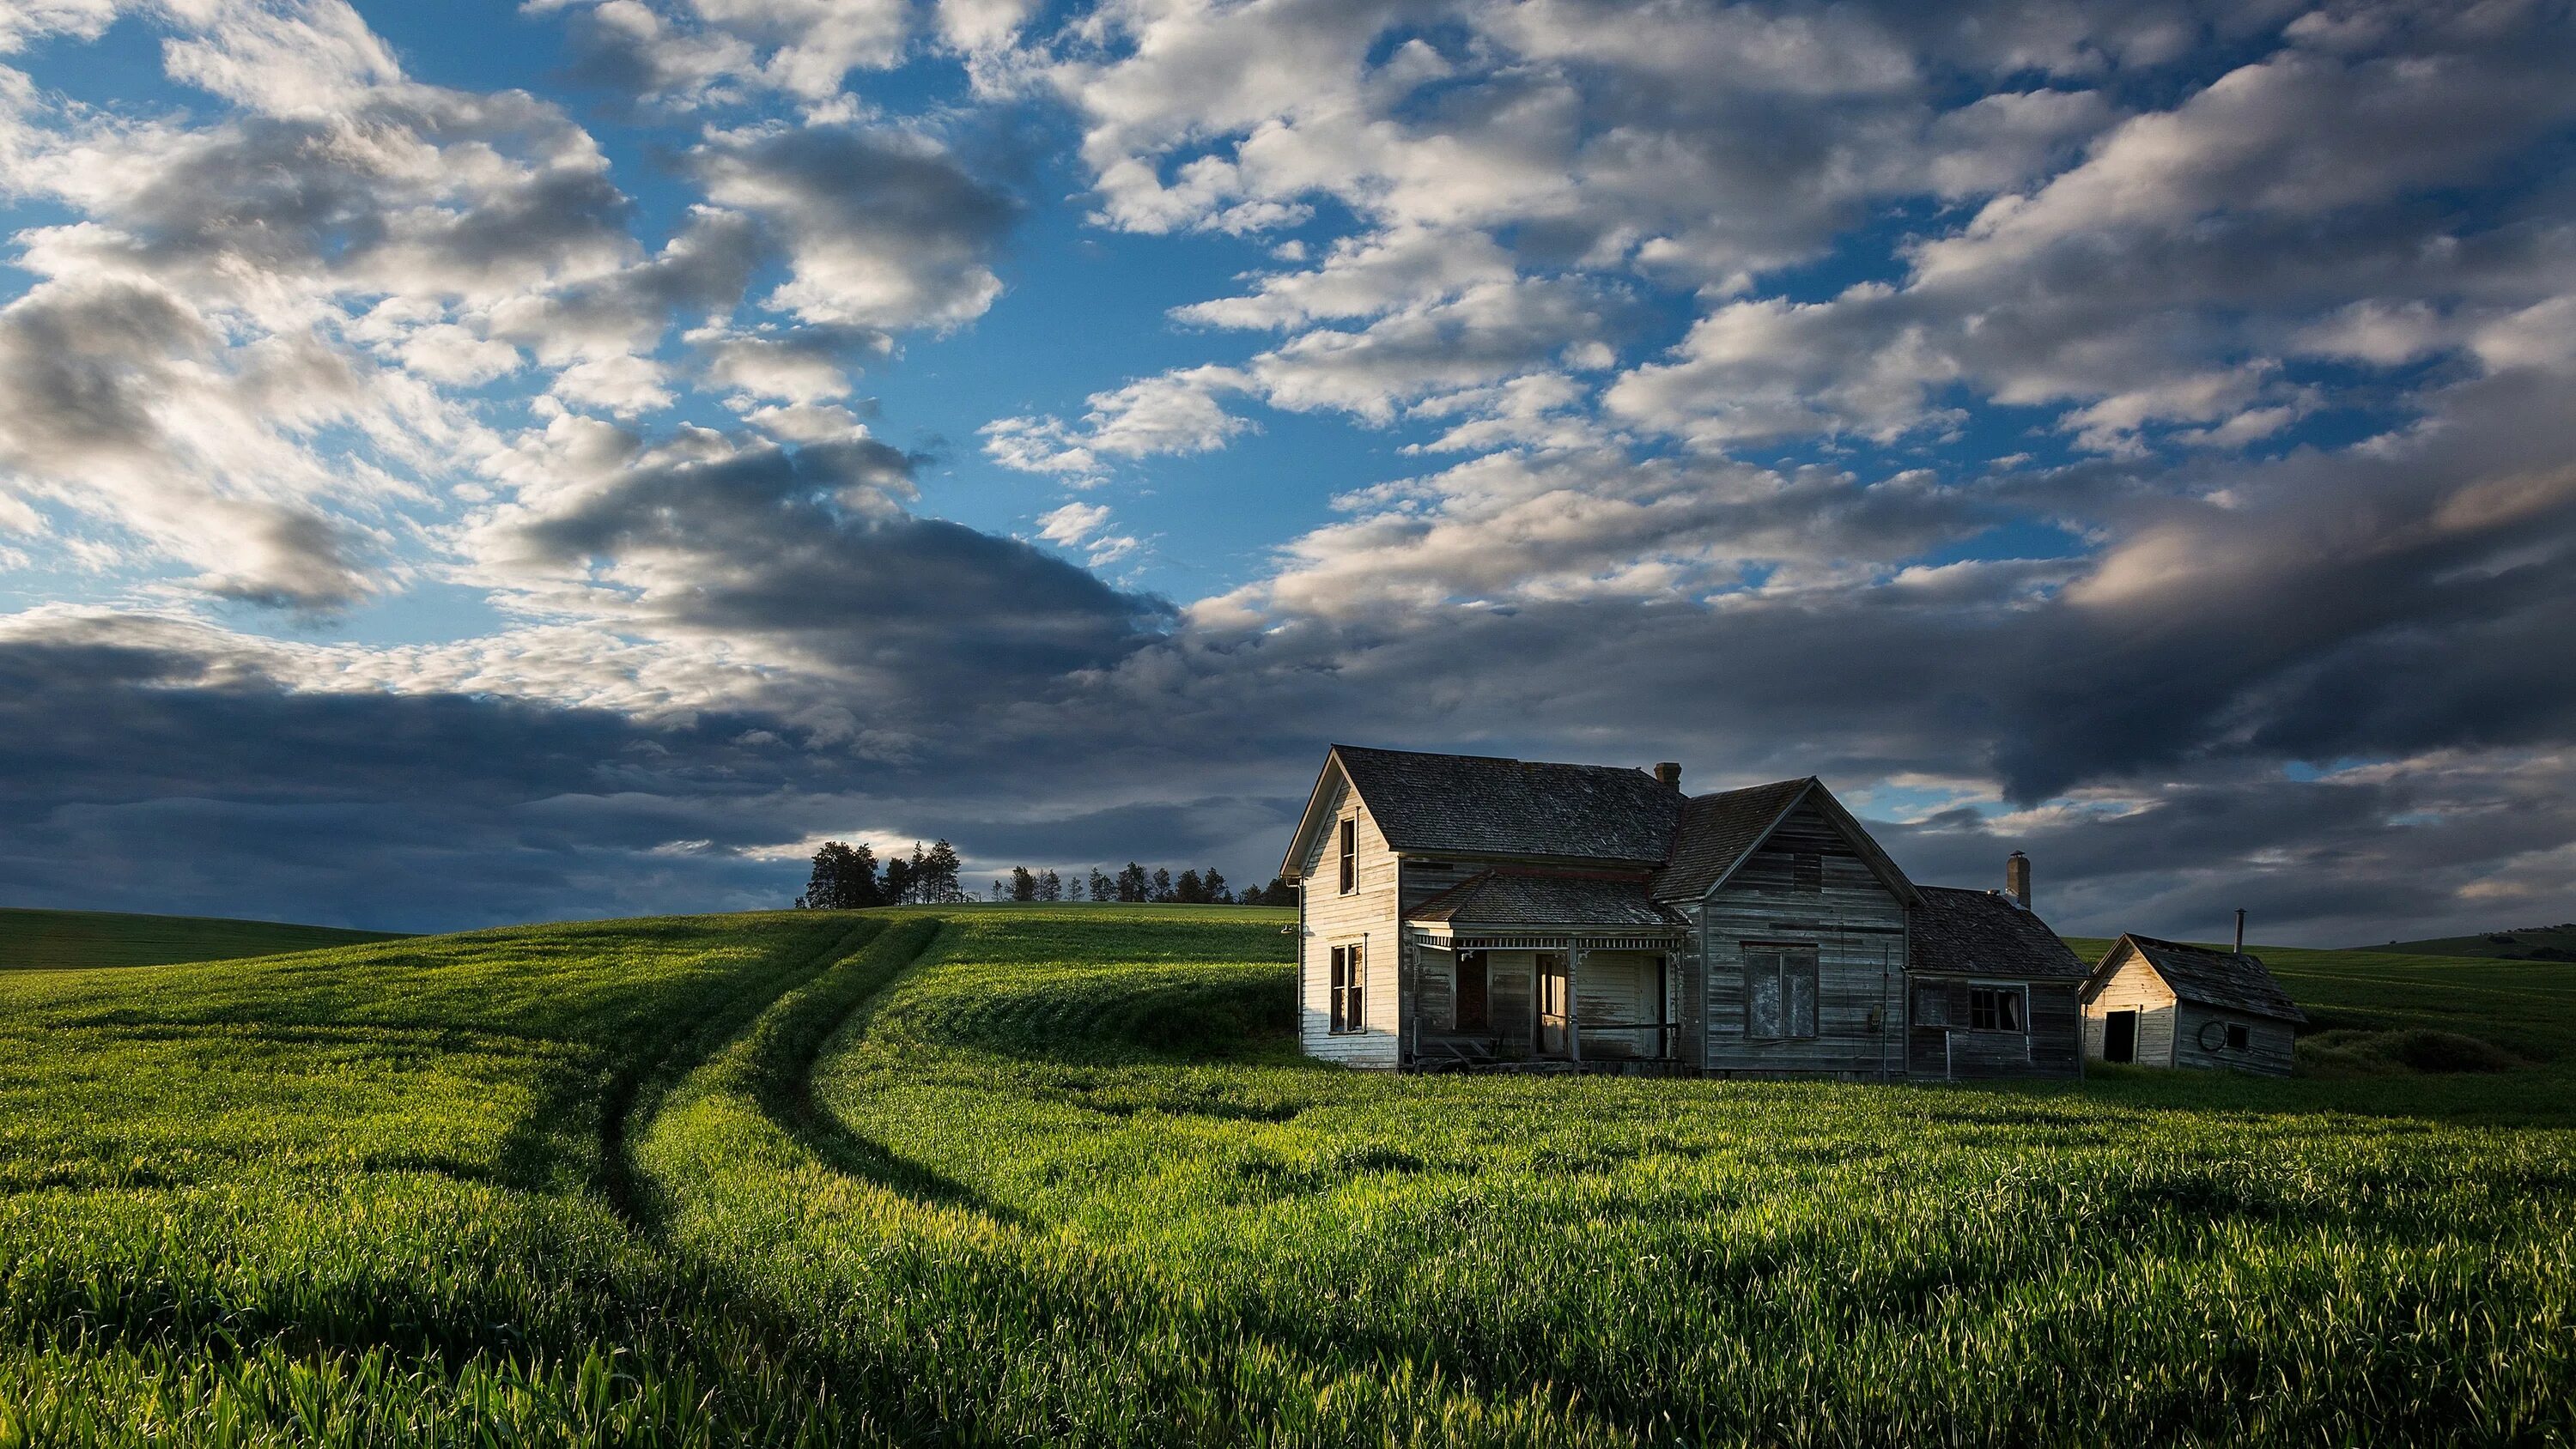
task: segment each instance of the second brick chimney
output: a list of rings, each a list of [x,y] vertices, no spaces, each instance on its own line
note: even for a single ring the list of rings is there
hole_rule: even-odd
[[[2019,908],[2029,911],[2031,904],[2030,861],[2023,852],[2016,850],[2007,859],[2005,892]]]

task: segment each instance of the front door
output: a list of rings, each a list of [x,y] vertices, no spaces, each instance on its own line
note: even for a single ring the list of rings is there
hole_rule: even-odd
[[[1464,951],[1457,955],[1455,968],[1454,1029],[1461,1033],[1482,1034],[1490,1030],[1488,964],[1484,951]]]
[[[1568,958],[1564,952],[1539,952],[1534,954],[1533,1047],[1538,1055],[1546,1057],[1567,1056]]]
[[[2135,1061],[2138,1020],[2139,1013],[2133,1009],[2108,1012],[2105,1022],[2104,1060],[2114,1063],[2131,1063]]]

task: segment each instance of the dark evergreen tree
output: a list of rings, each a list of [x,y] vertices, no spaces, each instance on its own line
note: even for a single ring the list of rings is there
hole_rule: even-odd
[[[1153,873],[1150,891],[1150,899],[1155,903],[1169,904],[1176,901],[1173,879],[1168,869],[1158,867]]]
[[[1036,899],[1042,902],[1056,902],[1062,900],[1063,890],[1063,883],[1057,872],[1051,868],[1039,873],[1036,884]]]
[[[1039,878],[1023,866],[1013,866],[1008,887],[1008,899],[1017,902],[1032,902],[1038,900]],[[1001,896],[1001,883],[996,881],[996,898]]]
[[[1108,902],[1117,899],[1116,889],[1110,877],[1095,866],[1089,873],[1088,896],[1092,902]]]
[[[926,903],[941,904],[960,902],[967,898],[960,881],[962,862],[951,844],[943,838],[935,841],[927,852],[917,857],[915,868],[915,891],[917,898]]]
[[[1211,903],[1232,904],[1235,898],[1224,877],[1213,867],[1204,873],[1202,884],[1206,899]]]
[[[1209,901],[1199,874],[1194,868],[1186,868],[1172,884],[1173,900],[1185,904],[1203,904]]]
[[[903,856],[894,856],[885,861],[880,893],[886,904],[904,903],[914,899],[915,890],[913,864]]]
[[[1138,863],[1130,861],[1117,876],[1115,899],[1122,903],[1145,903],[1151,900],[1151,882],[1144,868]]]
[[[854,847],[838,841],[826,843],[814,854],[807,892],[798,900],[802,909],[857,909],[880,904],[876,862],[870,848],[864,844]]]

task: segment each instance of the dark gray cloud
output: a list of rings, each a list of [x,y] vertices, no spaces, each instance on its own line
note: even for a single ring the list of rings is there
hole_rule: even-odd
[[[915,459],[866,435],[786,446],[745,435],[690,432],[657,445],[616,433],[584,483],[495,513],[472,540],[499,579],[525,582],[550,606],[666,637],[718,637],[757,646],[777,661],[816,674],[817,696],[857,687],[878,727],[942,733],[949,713],[1021,700],[1072,674],[1109,667],[1155,639],[1172,621],[1168,604],[1116,590],[1085,570],[1027,544],[905,511]]]
[[[714,202],[758,216],[780,238],[792,275],[769,297],[769,305],[811,323],[890,329],[955,325],[981,315],[1001,289],[990,263],[1021,209],[1012,197],[970,170],[944,146],[923,134],[898,130],[826,126],[718,134],[689,157],[688,169]]]

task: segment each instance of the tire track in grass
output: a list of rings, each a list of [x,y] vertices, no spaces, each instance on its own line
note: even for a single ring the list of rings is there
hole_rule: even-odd
[[[861,1012],[919,964],[940,923],[905,922],[851,961],[781,998],[744,1036],[671,1093],[639,1153],[664,1205],[666,1241],[732,1307],[733,1321],[766,1345],[818,1409],[857,1431],[907,1442],[1199,1445],[1258,1438],[1277,1444],[1434,1441],[1526,1446],[1626,1443],[1629,1438],[1555,1385],[1480,1385],[1413,1359],[1341,1363],[1304,1341],[1096,1245],[1084,1245],[861,1137],[809,1098],[818,1056],[867,1032]]]
[[[834,967],[883,937],[887,923],[879,919],[860,919],[781,975],[787,983],[777,994],[745,999],[705,1018],[688,1031],[667,1038],[649,1058],[616,1068],[601,1099],[597,1186],[619,1216],[634,1225],[647,1226],[643,1188],[630,1148],[635,1123],[648,1122],[666,1095],[709,1058],[789,998],[799,994]]]

